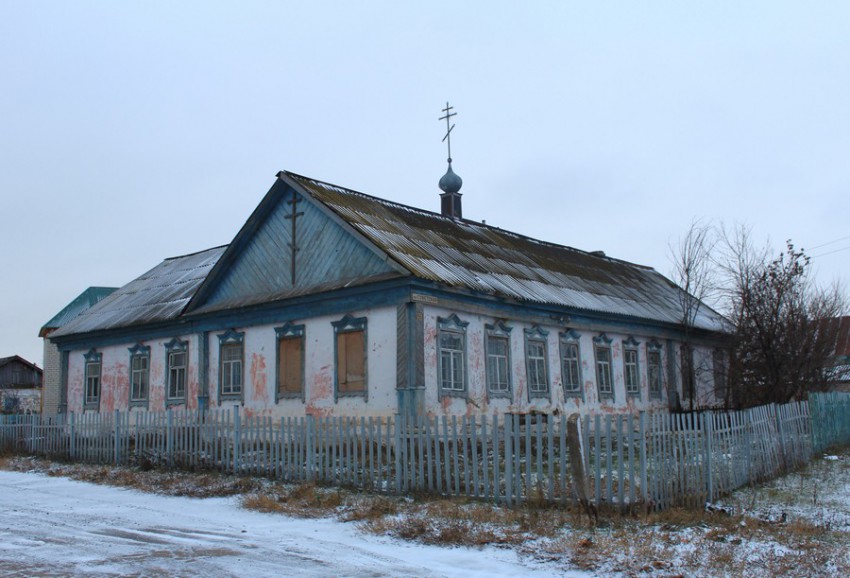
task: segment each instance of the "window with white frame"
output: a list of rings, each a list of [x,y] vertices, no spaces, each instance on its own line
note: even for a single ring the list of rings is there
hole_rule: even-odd
[[[277,399],[286,398],[299,398],[304,399],[305,395],[304,381],[305,325],[295,325],[288,323],[276,329],[277,343],[277,366],[276,395]]]
[[[560,334],[561,372],[564,391],[567,396],[582,396],[581,377],[580,344],[580,336],[575,330],[568,330]]]
[[[84,355],[85,363],[85,379],[84,406],[87,408],[98,408],[100,399],[101,389],[102,359],[102,354],[93,349]]]
[[[447,318],[437,317],[437,339],[439,387],[441,395],[457,395],[462,396],[466,394],[466,330],[468,323],[460,320],[457,315],[453,314]]]
[[[525,342],[527,385],[529,398],[540,397],[549,397],[549,386],[547,356],[547,342],[548,332],[537,326],[532,327],[534,328],[525,330]]]
[[[612,361],[610,342],[613,341],[604,334],[594,338],[594,348],[598,396],[601,400],[605,398],[614,399],[614,394],[611,365]]]
[[[638,348],[639,344],[633,337],[629,337],[623,344],[623,359],[624,379],[625,389],[628,396],[640,396],[640,382]]]
[[[661,348],[660,344],[654,343],[650,343],[647,347],[647,373],[649,394],[651,398],[655,398],[659,399],[662,397],[663,381],[661,354]]]
[[[230,330],[223,334],[219,335],[219,365],[220,369],[219,380],[219,392],[221,399],[242,399],[243,391],[244,359],[244,333]]]
[[[147,404],[149,393],[150,353],[150,347],[139,344],[129,349],[130,355],[130,405],[143,405]]]
[[[511,329],[501,322],[491,325],[485,325],[486,339],[486,372],[488,393],[489,397],[511,397],[510,354],[510,333]]]
[[[368,399],[367,376],[367,342],[366,337],[367,321],[366,317],[355,318],[347,314],[340,321],[332,323],[335,334],[335,398],[342,396],[362,396]]]
[[[188,364],[188,342],[173,338],[170,342],[165,345],[166,351],[166,404],[175,404],[184,403],[186,396],[187,370]]]

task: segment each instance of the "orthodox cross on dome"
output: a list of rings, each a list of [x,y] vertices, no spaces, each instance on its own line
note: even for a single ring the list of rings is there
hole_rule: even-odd
[[[298,249],[296,235],[297,226],[296,225],[298,217],[303,216],[303,211],[299,212],[297,209],[297,204],[300,200],[296,192],[292,189],[292,196],[290,200],[287,200],[287,204],[290,204],[292,208],[290,214],[285,216],[286,219],[291,219],[292,223],[291,230],[291,241],[289,245],[291,249],[291,282],[293,287],[296,285],[296,256]]]
[[[439,181],[438,186],[443,192],[441,195],[441,214],[456,219],[462,219],[461,195],[458,191],[462,188],[463,181],[452,169],[451,142],[451,133],[455,125],[450,123],[450,119],[458,113],[452,112],[453,108],[447,101],[445,109],[441,109],[444,115],[437,120],[446,120],[446,133],[442,140],[448,144],[448,167],[446,172]]]
[[[450,165],[452,161],[451,154],[451,143],[450,134],[455,125],[450,123],[451,117],[456,116],[457,113],[451,112],[453,108],[447,100],[446,108],[441,111],[445,113],[445,115],[437,120],[445,120],[447,129],[446,133],[441,142],[447,142],[448,150],[448,162]]]

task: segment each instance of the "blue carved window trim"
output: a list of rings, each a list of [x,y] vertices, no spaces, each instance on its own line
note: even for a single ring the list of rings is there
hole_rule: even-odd
[[[594,348],[595,373],[597,385],[597,391],[600,401],[604,399],[609,399],[613,401],[615,398],[612,366],[613,362],[612,358],[611,345],[613,340],[603,333],[598,336],[593,338]]]
[[[437,317],[437,373],[439,397],[467,397],[468,388],[467,351],[466,333],[468,322],[461,321],[455,313],[446,318]]]
[[[559,333],[559,339],[561,366],[562,385],[565,397],[575,397],[584,399],[584,390],[582,383],[580,334],[572,329],[568,329],[563,332]]]
[[[245,387],[244,380],[244,333],[230,329],[226,332],[218,335],[219,343],[219,386],[218,391],[220,400],[234,400],[239,401],[243,400]]]
[[[129,387],[128,398],[130,407],[148,407],[150,392],[150,347],[138,343],[133,347],[128,349],[130,358],[128,367],[129,379]]]
[[[490,398],[512,398],[511,328],[498,320],[495,324],[485,324],[486,373],[487,393]]]
[[[341,320],[332,323],[334,331],[334,399],[336,403],[340,397],[362,397],[368,402],[368,346],[367,317],[361,317],[355,318],[347,313]],[[362,361],[362,385],[358,385],[359,380],[348,382],[349,376],[348,367],[353,356]],[[341,365],[340,361],[344,361],[345,375],[345,381],[340,381]],[[359,350],[358,340],[362,341],[362,354]],[[341,352],[344,357],[340,358]],[[358,354],[362,355],[361,359]]]
[[[165,344],[165,400],[166,406],[183,404],[186,400],[188,385],[188,369],[189,363],[188,342],[175,337]]]
[[[90,409],[99,410],[102,386],[102,353],[98,352],[94,349],[90,349],[84,356],[84,374],[83,405],[84,409]]]
[[[662,345],[654,339],[646,344],[647,354],[647,380],[648,394],[651,399],[661,399],[663,395],[664,383],[664,377],[662,351]],[[655,366],[655,372],[652,371]]]
[[[297,325],[287,322],[283,326],[275,328],[276,340],[275,394],[277,401],[284,399],[300,399],[305,402],[305,362],[306,336],[305,325],[301,324]],[[300,354],[299,364],[300,368],[300,377],[298,390],[294,392],[293,388],[284,389],[282,381],[285,376],[280,374],[285,360],[281,357],[282,347],[291,341],[298,343]]]
[[[622,342],[623,348],[623,375],[625,392],[628,397],[640,398],[641,394],[640,366],[639,357],[639,342],[636,341],[633,336],[629,336],[626,340]]]
[[[548,332],[535,324],[531,329],[524,329],[525,342],[526,388],[529,401],[536,398],[550,399],[550,386],[548,362]]]

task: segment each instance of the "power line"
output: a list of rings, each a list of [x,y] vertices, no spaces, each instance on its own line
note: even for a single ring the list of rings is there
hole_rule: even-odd
[[[810,257],[814,258],[818,258],[836,253],[844,251],[850,250],[850,246],[849,246],[837,249],[816,255],[810,255]]]
[[[845,240],[850,239],[850,236],[844,236],[846,237],[839,238],[816,246],[810,247],[809,246],[808,250],[812,250],[816,249],[837,243]]]

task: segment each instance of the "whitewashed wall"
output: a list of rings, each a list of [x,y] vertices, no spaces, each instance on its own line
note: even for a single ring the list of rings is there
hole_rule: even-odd
[[[667,407],[666,376],[666,351],[662,348],[662,377],[664,381],[661,398],[651,398],[648,391],[647,368],[647,342],[653,339],[652,335],[606,332],[606,336],[611,339],[612,371],[614,399],[599,399],[597,386],[593,338],[600,335],[600,331],[578,330],[580,351],[583,398],[565,394],[562,384],[559,333],[565,330],[563,326],[540,325],[548,333],[547,340],[548,373],[550,394],[548,398],[528,398],[525,356],[525,329],[532,329],[531,324],[506,320],[505,324],[510,327],[511,371],[512,398],[489,398],[487,394],[486,374],[485,325],[497,323],[497,319],[488,316],[468,314],[428,305],[424,310],[426,407],[430,414],[458,414],[518,412],[571,413],[578,411],[588,413],[625,412],[643,409]],[[438,356],[437,345],[438,317],[447,318],[453,313],[469,324],[466,329],[467,345],[466,363],[468,394],[467,399],[447,396],[439,397]],[[627,396],[624,383],[623,344],[631,336],[638,342],[640,386],[640,396]]]

